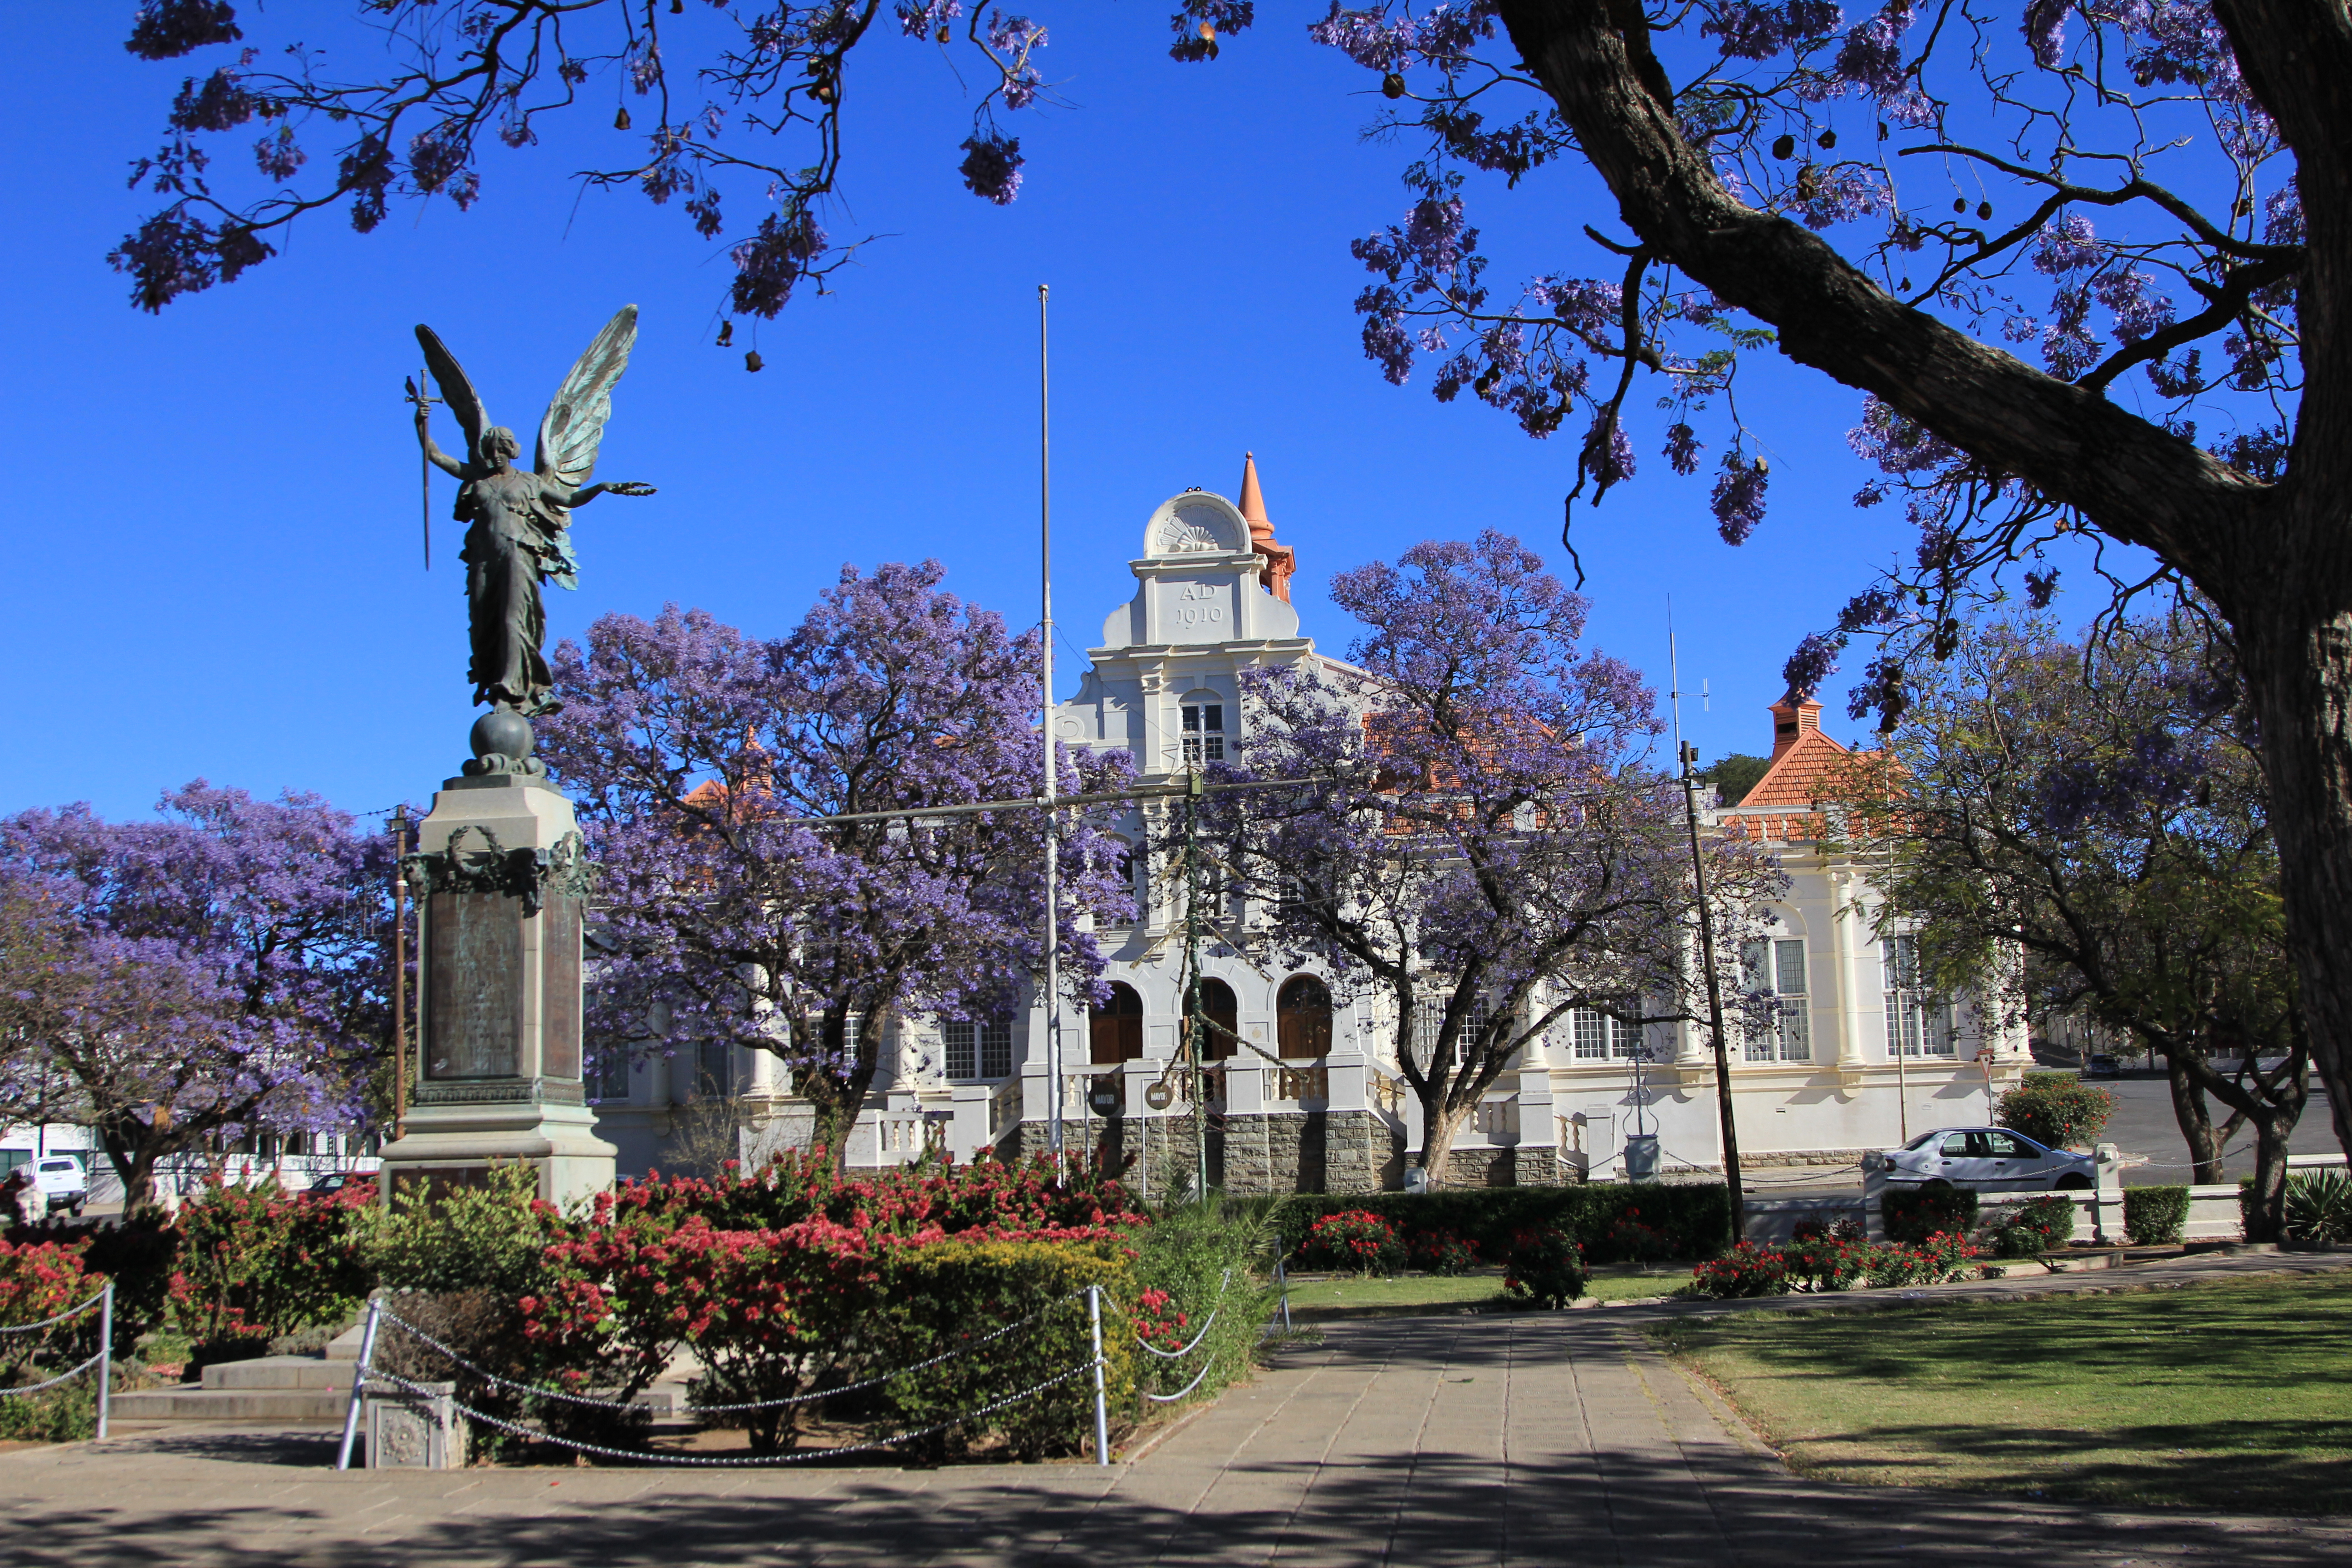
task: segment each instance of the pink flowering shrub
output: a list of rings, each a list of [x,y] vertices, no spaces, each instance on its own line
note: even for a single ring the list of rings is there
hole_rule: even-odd
[[[1418,1234],[1408,1246],[1408,1252],[1412,1267],[1430,1273],[1446,1276],[1458,1276],[1476,1268],[1481,1262],[1478,1243],[1447,1229],[1437,1229]]]
[[[1700,1294],[1718,1299],[1740,1299],[1785,1293],[1790,1288],[1788,1265],[1780,1248],[1743,1240],[1723,1257],[1698,1264],[1694,1272],[1693,1288]]]

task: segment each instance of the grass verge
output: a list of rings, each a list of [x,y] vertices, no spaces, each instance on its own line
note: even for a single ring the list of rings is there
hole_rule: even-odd
[[[1752,1312],[1661,1328],[1662,1343],[1714,1382],[1801,1473],[1836,1481],[1992,1490],[2053,1500],[2273,1513],[2328,1514],[2352,1510],[2352,1275],[2313,1279],[2231,1281],[2111,1296],[1901,1309],[1858,1314]]]
[[[1384,1278],[1345,1277],[1293,1281],[1289,1291],[1295,1321],[1327,1321],[1350,1318],[1426,1315],[1468,1309],[1482,1310],[1531,1310],[1505,1292],[1501,1270],[1492,1268],[1457,1276],[1411,1274]],[[1688,1267],[1669,1265],[1647,1275],[1633,1265],[1595,1269],[1587,1286],[1586,1296],[1602,1301],[1664,1296],[1688,1281]]]

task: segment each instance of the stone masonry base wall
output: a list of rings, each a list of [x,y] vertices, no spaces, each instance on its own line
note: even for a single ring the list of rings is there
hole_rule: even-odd
[[[1208,1183],[1227,1192],[1244,1194],[1372,1192],[1401,1186],[1404,1152],[1401,1139],[1373,1112],[1310,1111],[1207,1118]],[[1157,1196],[1190,1190],[1196,1168],[1194,1125],[1188,1117],[1073,1121],[1065,1124],[1065,1144],[1074,1152],[1127,1170],[1129,1183]],[[1022,1153],[1043,1153],[1047,1147],[1047,1129],[1041,1121],[1021,1123],[1019,1149]]]

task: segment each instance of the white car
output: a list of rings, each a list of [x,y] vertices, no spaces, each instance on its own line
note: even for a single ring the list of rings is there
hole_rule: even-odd
[[[2095,1184],[2095,1163],[2089,1156],[2045,1147],[2008,1128],[1942,1128],[1917,1136],[1901,1149],[1887,1152],[1880,1157],[1887,1182],[1917,1186],[1937,1181],[1978,1191],[2029,1191],[2085,1189]]]
[[[66,1155],[51,1155],[33,1162],[31,1173],[35,1190],[45,1201],[46,1212],[53,1213],[62,1208],[78,1216],[88,1200],[88,1181],[79,1159]]]

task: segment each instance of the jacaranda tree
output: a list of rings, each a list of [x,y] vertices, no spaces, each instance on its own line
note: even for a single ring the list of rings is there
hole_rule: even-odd
[[[2289,1139],[2305,1105],[2308,1057],[2279,893],[2280,867],[2252,731],[2232,660],[2191,615],[2128,620],[2095,645],[2066,640],[2039,616],[1969,624],[1950,658],[1906,676],[1905,710],[1885,752],[1867,753],[1843,773],[1845,830],[1862,845],[1887,849],[1885,917],[1916,924],[1921,966],[1946,988],[2003,1000],[2012,1014],[2078,1011],[2131,1034],[2166,1064],[2178,1120],[2199,1182],[2221,1182],[2222,1149],[2242,1126],[2255,1131],[2255,1198],[2247,1214],[2250,1239],[2275,1239],[2281,1220]],[[2227,1110],[2216,1128],[2211,1101]]]
[[[11,915],[4,940],[42,959],[38,974],[11,961],[10,1019],[26,1031],[0,1084],[5,1120],[25,1120],[46,1097],[51,1115],[89,1124],[123,1183],[129,1206],[148,1201],[159,1163],[253,1132],[350,1128],[363,1119],[362,1090],[389,1027],[387,969],[393,848],[389,837],[357,833],[352,817],[308,795],[265,802],[200,781],[163,796],[160,821],[106,823],[85,806],[23,812],[0,822],[0,904]]]
[[[1042,787],[1037,635],[1009,637],[1001,618],[938,588],[944,570],[930,563],[845,571],[793,634],[763,641],[698,612],[668,608],[654,621],[608,614],[553,659],[562,712],[539,722],[541,748],[557,782],[576,800],[602,885],[588,1009],[591,1050],[646,1054],[719,1039],[774,1055],[814,1113],[816,1142],[840,1157],[877,1067],[874,1044],[891,1017],[1007,1016],[1041,967],[1045,813],[1033,808],[926,818],[920,809],[1038,796]],[[1133,913],[1116,860],[1123,847],[1077,812],[1062,814],[1060,929],[1065,977],[1083,995],[1101,966],[1088,917],[1115,921]],[[1132,775],[1125,754],[1067,753],[1058,783],[1064,795],[1115,786]],[[818,826],[808,819],[877,814],[887,817]]]
[[[1416,1161],[1441,1185],[1458,1130],[1522,1049],[1578,1008],[1601,1009],[1628,1022],[1704,1016],[1694,952],[1693,888],[1681,791],[1648,760],[1659,729],[1652,693],[1622,661],[1578,647],[1588,607],[1517,541],[1489,531],[1474,544],[1436,541],[1334,578],[1331,597],[1370,628],[1349,651],[1354,670],[1309,661],[1247,678],[1237,779],[1304,780],[1299,788],[1265,787],[1213,795],[1206,818],[1214,856],[1272,922],[1269,938],[1291,960],[1312,956],[1393,1019],[1396,1061],[1422,1106],[1423,1142]],[[1720,947],[1732,952],[1781,881],[1756,847],[1719,841],[1711,848]]]
[[[2011,576],[2039,604],[2057,586],[2046,545],[2075,531],[2147,550],[2154,576],[2190,583],[2232,627],[2261,739],[2306,1014],[2340,1140],[2352,1149],[2352,971],[2331,961],[2352,942],[2352,555],[2340,543],[2352,505],[2351,349],[2335,334],[2352,257],[2352,117],[2339,89],[2352,65],[2352,14],[2332,0],[1891,0],[1850,12],[1835,0],[1705,0],[1652,9],[1630,0],[1334,0],[1308,31],[1365,68],[1389,108],[1377,130],[1411,148],[1406,217],[1359,241],[1366,350],[1399,382],[1427,360],[1438,396],[1475,395],[1540,437],[1566,428],[1578,450],[1570,497],[1597,499],[1635,474],[1627,399],[1637,390],[1669,408],[1663,457],[1685,474],[1713,461],[1715,514],[1735,544],[1763,523],[1769,476],[1735,399],[1741,356],[1774,352],[1864,394],[1852,440],[1874,470],[1857,501],[1906,500],[1918,549],[1791,658],[1791,684],[1811,690],[1853,636],[1881,637],[1854,701],[1891,721],[1909,661],[1949,655],[1969,602]],[[845,0],[664,8],[648,0],[354,0],[391,41],[393,65],[374,79],[338,83],[307,54],[245,53],[182,86],[163,146],[141,172],[163,205],[115,254],[145,307],[236,276],[269,255],[276,229],[325,205],[373,229],[394,195],[472,200],[486,137],[522,146],[598,72],[621,73],[647,111],[632,156],[585,178],[681,204],[704,234],[726,235],[719,184],[765,185],[772,203],[733,245],[735,309],[764,316],[845,257],[818,219],[839,178],[856,51],[879,37],[970,49],[984,87],[961,168],[976,195],[1013,200],[1022,153],[992,118],[1039,100],[1038,22],[951,0]],[[1582,212],[1591,258],[1540,257],[1513,289],[1494,283],[1471,205],[1514,190],[1533,202],[1580,166],[1605,183],[1617,213]],[[129,47],[159,60],[237,44],[240,25],[228,0],[145,0]],[[1251,0],[1180,0],[1172,56],[1201,61],[1256,19]],[[255,133],[259,195],[216,195],[205,137]]]

